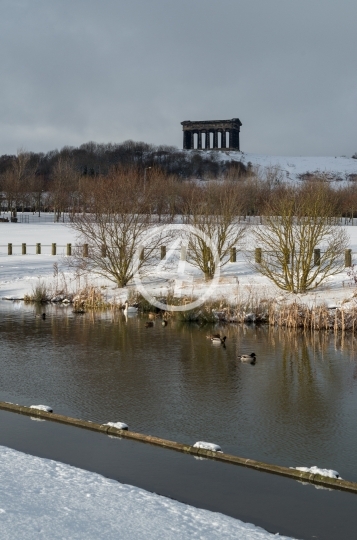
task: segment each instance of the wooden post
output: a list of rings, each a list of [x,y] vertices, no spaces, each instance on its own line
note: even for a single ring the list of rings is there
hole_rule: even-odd
[[[352,250],[350,249],[346,249],[345,252],[345,267],[352,267]]]
[[[83,257],[88,257],[88,244],[86,243],[84,244],[83,245]]]
[[[67,247],[66,252],[67,256],[71,256],[72,252],[72,248],[71,250],[72,247],[71,243],[67,243]]]
[[[101,255],[104,259],[107,255],[107,251],[106,246],[105,244],[102,244],[101,249]]]
[[[12,255],[12,243],[8,243],[8,255]]]
[[[314,266],[320,266],[321,250],[319,249],[314,249]]]
[[[187,246],[181,246],[180,260],[182,261],[186,261],[187,255]]]
[[[161,260],[165,259],[166,257],[166,246],[161,246]]]
[[[236,261],[236,248],[234,247],[233,246],[230,250],[230,261],[231,263],[235,263]]]
[[[36,254],[41,254],[41,243],[36,243]]]
[[[51,253],[52,255],[56,255],[56,243],[52,243],[52,248]]]
[[[261,264],[262,260],[262,248],[256,248],[255,251],[255,263],[260,264]]]
[[[26,255],[26,243],[22,243],[22,255]]]

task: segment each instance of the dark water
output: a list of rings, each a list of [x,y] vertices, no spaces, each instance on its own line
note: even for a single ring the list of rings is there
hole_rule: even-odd
[[[0,411],[0,444],[40,457],[53,459],[91,471],[119,481],[140,487],[194,506],[225,514],[262,527],[273,533],[278,533],[304,540],[350,540],[356,537],[356,511],[357,499],[355,495],[343,492],[318,489],[311,485],[304,485],[293,480],[232,465],[202,459],[130,440],[114,438],[101,434],[53,422],[35,421],[26,416]]]
[[[145,318],[132,318],[127,320],[117,313],[73,315],[71,309],[46,307],[47,317],[45,321],[35,316],[35,308],[3,301],[0,305],[0,399],[27,405],[43,403],[52,406],[56,412],[101,422],[125,421],[131,430],[189,443],[204,440],[220,444],[225,452],[287,466],[314,465],[338,470],[343,478],[357,481],[357,366],[352,338],[341,341],[325,334],[306,335],[263,327],[249,327],[227,326],[220,330],[228,336],[226,348],[213,346],[205,337],[213,328],[171,323],[164,329],[158,320],[153,328],[144,328]],[[255,351],[258,360],[255,366],[241,364],[236,358],[237,352],[249,353]]]

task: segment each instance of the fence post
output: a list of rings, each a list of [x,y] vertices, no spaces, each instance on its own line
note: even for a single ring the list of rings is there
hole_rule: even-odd
[[[143,246],[139,246],[138,251],[139,256],[139,260],[142,261],[144,260],[144,248]]]
[[[255,251],[255,263],[260,264],[261,264],[262,260],[262,248],[256,248]]]
[[[320,264],[321,250],[319,249],[314,249],[314,266],[319,266]]]
[[[345,252],[345,267],[352,267],[352,250],[350,249],[346,249]]]
[[[233,246],[230,250],[230,262],[235,263],[236,261],[236,248],[234,247]]]
[[[52,255],[56,255],[56,243],[52,243],[52,248],[51,253]]]
[[[186,261],[187,255],[187,246],[181,246],[180,260],[182,261]]]
[[[36,254],[41,254],[41,243],[36,243]]]
[[[84,244],[83,245],[83,257],[88,257],[88,244],[86,243]]]
[[[8,255],[12,255],[12,243],[8,243]]]
[[[72,252],[72,248],[71,250],[72,247],[71,243],[67,243],[67,247],[66,252],[67,256],[71,256]]]
[[[107,256],[107,251],[106,246],[107,245],[103,244],[101,246],[101,257],[104,258]]]
[[[161,246],[161,260],[165,259],[166,257],[166,246]]]
[[[26,243],[22,243],[22,255],[26,255]]]

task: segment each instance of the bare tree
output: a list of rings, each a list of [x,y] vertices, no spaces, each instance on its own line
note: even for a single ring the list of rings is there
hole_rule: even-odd
[[[86,185],[86,212],[71,215],[71,227],[78,233],[79,241],[84,244],[88,244],[88,253],[84,253],[81,248],[77,249],[71,264],[87,271],[92,271],[115,282],[119,287],[125,287],[134,276],[135,272],[141,270],[150,264],[158,255],[158,248],[162,240],[162,233],[151,235],[155,227],[152,216],[148,210],[149,205],[143,194],[142,176],[135,172],[115,171],[108,177],[89,180]],[[145,243],[145,249],[141,248]]]
[[[17,151],[17,155],[12,158],[10,167],[3,173],[1,183],[4,194],[7,201],[8,209],[16,209],[19,205],[23,208],[29,204],[29,202],[31,191],[31,186],[35,173],[36,165],[31,162],[31,154],[21,149]]]
[[[221,267],[228,263],[230,250],[234,247],[239,250],[246,231],[246,226],[240,219],[242,209],[240,204],[239,185],[235,182],[225,181],[221,182],[209,181],[204,186],[192,184],[188,186],[189,194],[186,199],[184,214],[184,222],[190,225],[200,232],[196,235],[189,232],[188,239],[189,261],[203,272],[206,279],[211,279],[215,276],[217,262]],[[213,253],[212,245],[216,250],[216,254]]]
[[[319,182],[296,189],[287,187],[276,201],[272,200],[266,207],[264,214],[263,225],[257,227],[253,233],[257,245],[262,251],[261,261],[255,261],[254,265],[257,270],[275,283],[281,289],[295,293],[304,292],[315,288],[327,278],[340,272],[343,268],[343,253],[348,245],[349,238],[345,230],[337,226],[333,217],[333,204],[329,198],[329,194]],[[320,247],[320,252],[315,252]]]
[[[74,193],[78,190],[79,174],[75,169],[71,158],[61,157],[57,161],[53,168],[51,176],[50,193],[51,201],[54,211],[54,218],[57,223],[60,219],[61,215],[73,207]]]

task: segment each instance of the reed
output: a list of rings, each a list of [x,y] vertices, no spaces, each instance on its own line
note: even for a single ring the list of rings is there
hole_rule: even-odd
[[[24,295],[24,302],[27,303],[35,302],[36,303],[45,303],[50,301],[52,295],[52,291],[47,284],[43,280],[39,280],[36,285],[32,285],[32,293]]]

